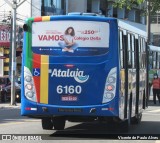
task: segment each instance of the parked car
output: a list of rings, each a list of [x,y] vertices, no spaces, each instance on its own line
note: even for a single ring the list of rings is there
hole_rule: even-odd
[[[3,84],[3,86],[1,83],[0,88],[0,99],[2,103],[3,101],[3,103],[11,100],[11,84],[9,81],[7,84]],[[20,102],[21,100],[21,91],[20,84],[17,82],[15,82],[15,100],[16,102]]]

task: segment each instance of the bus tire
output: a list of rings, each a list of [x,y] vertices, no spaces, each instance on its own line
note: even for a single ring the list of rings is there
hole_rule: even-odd
[[[125,120],[122,124],[122,129],[124,132],[128,132],[130,128],[131,122],[131,118],[132,104],[132,98],[130,98],[129,103],[128,115],[128,119]]]
[[[65,120],[66,122],[65,117],[61,116],[55,116],[57,117],[53,117],[53,125],[55,130],[63,130],[65,127]]]
[[[42,121],[42,128],[45,130],[52,130],[53,128],[53,123],[52,118],[48,118],[50,117],[47,118],[43,118]]]
[[[131,118],[131,123],[134,124],[139,124],[141,121],[142,117],[142,113],[140,113],[134,117]]]

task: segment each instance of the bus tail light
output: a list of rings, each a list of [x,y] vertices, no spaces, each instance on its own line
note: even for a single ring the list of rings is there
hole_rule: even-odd
[[[110,91],[114,90],[114,89],[113,85],[107,85],[106,88],[106,90]]]
[[[115,97],[116,87],[117,72],[117,68],[115,67],[116,68],[112,68],[109,73],[106,80],[104,92],[103,97],[102,103],[106,103],[110,101]]]
[[[25,90],[24,90],[26,98],[32,101],[36,102],[36,93],[33,79],[32,75],[30,71],[27,67],[24,67],[24,86]]]
[[[26,88],[29,90],[32,90],[33,89],[33,85],[31,84],[26,84]]]

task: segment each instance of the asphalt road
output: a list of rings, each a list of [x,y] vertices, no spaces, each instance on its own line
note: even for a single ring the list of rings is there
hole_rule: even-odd
[[[119,141],[124,142],[123,138],[122,137],[126,138],[125,142],[127,142],[131,143],[132,141],[128,138],[126,137],[131,137],[136,136],[136,139],[138,135],[140,139],[141,136],[141,139],[145,139],[144,143],[145,142],[150,143],[160,143],[160,141],[152,140],[146,140],[146,138],[144,137],[152,136],[154,140],[155,138],[156,140],[156,134],[160,134],[160,105],[155,106],[154,107],[152,103],[149,103],[150,106],[143,112],[142,122],[138,125],[131,125],[131,129],[128,133],[124,133],[118,128],[112,125],[109,125],[97,123],[76,123],[66,122],[65,130],[61,131],[49,130],[43,130],[41,126],[41,120],[37,119],[31,119],[26,117],[22,117],[20,114],[20,105],[19,105],[15,107],[7,106],[7,104],[4,105],[0,104],[0,134],[2,135],[6,134],[8,135],[12,134],[16,135],[20,135],[24,137],[26,134],[39,136],[43,139],[47,139],[57,141],[57,140],[60,142],[65,140],[70,141],[68,140],[73,140],[78,142],[80,140],[93,140],[99,143],[103,142],[103,140],[107,140],[111,138],[116,134],[117,138],[115,142]],[[135,140],[138,142],[142,142],[142,140]]]

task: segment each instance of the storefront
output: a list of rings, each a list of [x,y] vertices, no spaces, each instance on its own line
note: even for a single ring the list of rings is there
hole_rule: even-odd
[[[9,74],[9,61],[10,45],[10,28],[9,30],[8,26],[2,25],[0,27],[0,77],[7,77]]]

